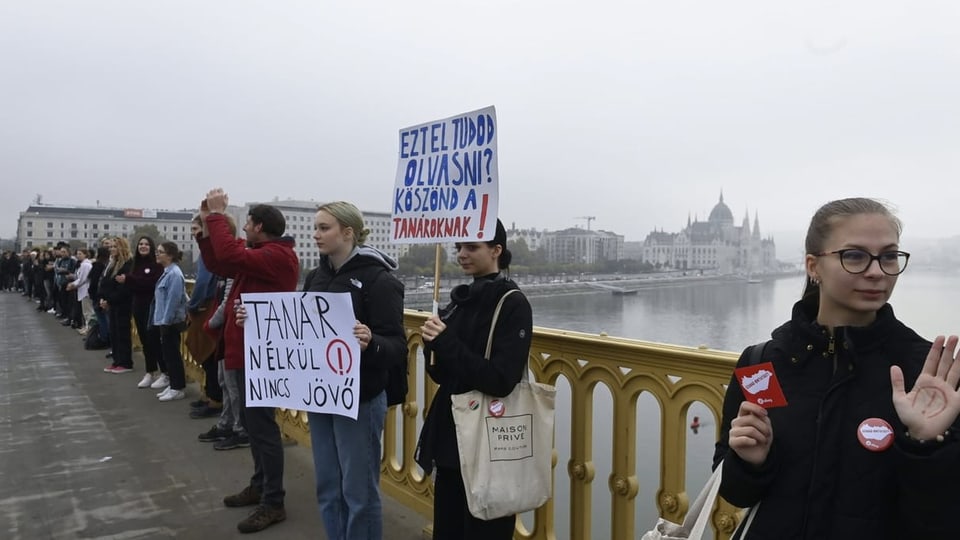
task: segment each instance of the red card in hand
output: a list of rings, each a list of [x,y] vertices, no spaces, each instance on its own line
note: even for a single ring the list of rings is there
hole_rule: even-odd
[[[777,379],[772,363],[767,362],[759,364],[735,369],[735,375],[746,400],[766,408],[786,406],[787,402]]]

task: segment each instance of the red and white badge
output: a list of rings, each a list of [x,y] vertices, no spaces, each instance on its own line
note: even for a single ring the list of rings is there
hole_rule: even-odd
[[[777,378],[771,361],[759,364],[735,369],[735,375],[746,400],[766,408],[786,406],[787,402]]]
[[[488,409],[491,415],[498,418],[502,416],[505,411],[505,407],[503,403],[499,400],[492,400],[489,405]]]
[[[894,431],[891,425],[881,418],[868,418],[861,423],[857,429],[857,437],[861,445],[870,451],[879,452],[887,450],[892,444],[894,440]]]

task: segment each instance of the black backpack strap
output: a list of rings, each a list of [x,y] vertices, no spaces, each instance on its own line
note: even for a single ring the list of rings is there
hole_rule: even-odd
[[[763,362],[763,358],[767,345],[771,342],[768,340],[763,342],[752,345],[748,348],[747,353],[748,361],[746,365],[749,366],[757,365]]]

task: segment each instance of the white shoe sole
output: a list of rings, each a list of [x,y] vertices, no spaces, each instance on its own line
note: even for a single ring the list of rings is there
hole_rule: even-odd
[[[177,390],[172,390],[167,394],[158,398],[162,402],[178,400],[186,398],[185,392]]]

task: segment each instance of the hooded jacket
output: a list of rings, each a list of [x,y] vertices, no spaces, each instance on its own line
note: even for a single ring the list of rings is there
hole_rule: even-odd
[[[764,351],[763,362],[771,362],[788,404],[768,411],[775,436],[766,462],[759,468],[743,461],[728,446],[730,426],[744,397],[735,377],[730,381],[724,402],[721,433],[714,457],[714,467],[723,459],[722,497],[737,506],[748,507],[761,502],[746,539],[813,540],[868,538],[872,540],[919,538],[957,538],[960,530],[956,523],[953,498],[960,475],[960,445],[952,435],[943,443],[920,444],[908,438],[893,405],[890,366],[901,366],[908,392],[919,375],[931,344],[897,320],[889,303],[879,310],[875,321],[867,327],[836,327],[832,335],[815,321],[816,307],[797,302],[791,320],[775,330]],[[894,443],[882,451],[871,451],[857,438],[862,422],[877,417],[893,427]],[[749,364],[746,353],[739,358],[738,367]]]
[[[506,298],[498,319],[489,360],[484,356],[494,310],[501,297],[509,290],[519,288],[516,283],[499,273],[475,279],[472,284],[456,286],[451,292],[451,302],[439,313],[447,328],[432,341],[424,344],[427,373],[439,386],[430,407],[420,435],[416,460],[428,475],[435,466],[459,469],[460,463],[450,395],[476,390],[495,397],[503,397],[510,394],[526,370],[532,336],[532,309],[524,294],[512,294]],[[435,363],[430,366],[431,353]]]
[[[357,246],[338,271],[334,269],[327,256],[321,256],[319,266],[310,272],[304,282],[303,290],[311,292],[347,292],[351,294],[355,318],[371,329],[372,338],[366,350],[360,355],[360,401],[365,402],[377,396],[386,388],[388,371],[395,363],[405,361],[408,350],[403,322],[403,285],[390,273],[398,268],[397,263],[386,254],[367,246]]]
[[[245,240],[236,238],[230,231],[226,220],[222,214],[211,214],[205,218],[209,236],[203,237],[198,234],[197,241],[207,268],[217,275],[233,279],[234,283],[226,300],[224,331],[225,349],[224,353],[225,369],[244,370],[244,329],[236,325],[234,303],[243,293],[264,292],[294,292],[296,288],[299,271],[299,261],[294,249],[294,238],[285,237],[257,243],[248,249]]]

